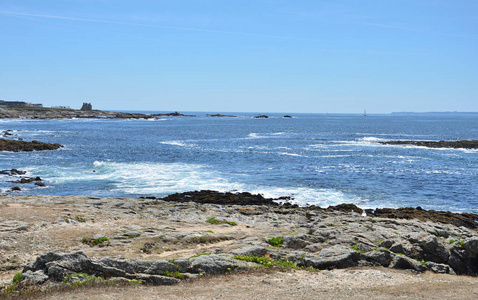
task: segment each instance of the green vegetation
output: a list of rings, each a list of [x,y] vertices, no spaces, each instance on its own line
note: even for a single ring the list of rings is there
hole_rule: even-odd
[[[134,279],[130,279],[132,280],[128,280],[128,283],[132,285],[142,285],[142,281]]]
[[[459,248],[463,248],[464,240],[462,239],[458,241],[458,246]]]
[[[22,273],[20,272],[18,273],[16,273],[13,278],[13,280],[12,278],[13,283],[18,284],[20,280]]]
[[[455,242],[455,240],[453,239],[451,239],[447,242],[450,244],[456,243]]]
[[[67,283],[68,282],[73,278],[76,277],[80,277],[80,276],[84,277],[88,280],[95,278],[94,276],[84,273],[72,273],[74,274],[69,274],[64,278],[63,282]]]
[[[77,221],[83,223],[87,222],[87,219],[81,216],[76,216],[75,219]]]
[[[101,237],[96,239],[84,237],[81,241],[81,242],[90,246],[91,247],[102,244],[108,244],[110,243],[110,239],[107,237]]]
[[[272,267],[277,267],[290,268],[300,270],[302,270],[317,271],[317,270],[311,267],[303,267],[299,266],[295,263],[290,261],[281,259],[282,260],[272,260],[270,257],[266,256],[260,257],[254,256],[250,256],[239,255],[232,257],[235,259],[251,262],[259,264],[262,266],[267,268]]]
[[[236,222],[224,220],[219,220],[214,217],[210,217],[210,218],[205,221],[207,222],[214,225],[223,224],[228,224],[232,226],[236,226],[237,224]]]
[[[352,249],[360,253],[366,253],[366,251],[364,251],[360,250],[360,249],[357,245],[353,245],[352,247],[351,245],[351,249]]]
[[[277,247],[281,247],[283,243],[284,239],[283,237],[271,237],[268,239],[268,243],[273,246]]]
[[[427,265],[427,261],[426,261],[423,259],[419,260],[417,259],[415,260],[425,266]]]
[[[165,272],[164,270],[164,275],[170,277],[172,277],[180,279],[184,279],[185,277],[186,276],[182,274],[178,271],[171,272],[166,270]]]

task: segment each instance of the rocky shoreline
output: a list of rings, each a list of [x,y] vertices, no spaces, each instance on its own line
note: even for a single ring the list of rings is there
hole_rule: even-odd
[[[185,278],[195,278],[199,276],[223,274],[260,267],[281,267],[313,271],[349,268],[382,268],[474,276],[478,275],[478,233],[473,225],[431,220],[438,215],[451,213],[427,211],[419,209],[398,210],[375,210],[375,214],[362,214],[362,210],[355,206],[346,205],[324,208],[269,204],[260,195],[223,193],[203,191],[171,195],[162,199],[150,198],[101,198],[78,196],[24,196],[0,195],[0,250],[0,277],[3,281],[3,289],[11,288],[13,275],[20,272],[15,287],[32,285],[44,288],[69,284],[78,281],[102,279],[120,282],[136,282],[153,285],[178,283]],[[234,196],[245,200],[240,204],[229,203]],[[431,216],[427,219],[417,220],[423,217],[425,211]],[[476,221],[476,215],[471,215],[470,224]],[[215,204],[207,203],[204,198],[212,199]],[[455,220],[467,214],[455,214]],[[198,203],[186,199],[202,201]],[[258,201],[263,203],[249,205]]]
[[[39,151],[55,150],[64,147],[56,142],[55,144],[41,142],[34,140],[30,142],[21,140],[16,140],[4,139],[0,138],[0,151],[22,152]]]
[[[424,147],[435,148],[451,148],[474,149],[478,149],[478,140],[463,140],[459,141],[391,141],[379,142],[380,144],[389,145],[411,145]]]
[[[117,112],[94,110],[83,110],[69,109],[45,108],[17,107],[19,108],[0,108],[0,119],[12,119],[16,118],[37,119],[63,119],[84,118],[107,119],[147,119],[155,117],[147,114]]]

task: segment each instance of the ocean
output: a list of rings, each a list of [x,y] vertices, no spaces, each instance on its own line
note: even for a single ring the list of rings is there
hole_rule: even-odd
[[[21,153],[0,152],[0,170],[15,168],[28,171],[28,176],[39,176],[44,179],[45,188],[23,183],[21,194],[74,195],[128,197],[151,196],[161,197],[172,193],[197,190],[244,191],[262,194],[266,197],[290,196],[298,205],[316,205],[324,207],[344,203],[353,203],[364,208],[389,207],[420,207],[430,209],[478,213],[478,151],[461,149],[435,149],[422,147],[381,145],[379,141],[402,140],[451,140],[478,139],[478,114],[392,114],[386,115],[292,114],[292,118],[283,118],[284,114],[269,114],[269,119],[255,119],[251,113],[233,113],[237,118],[208,117],[205,112],[187,112],[198,117],[164,117],[158,120],[65,119],[51,120],[0,119],[0,131],[13,130],[17,138],[63,144],[64,148],[54,151],[25,152]],[[4,192],[16,184],[7,182],[9,176],[0,176],[0,191]]]

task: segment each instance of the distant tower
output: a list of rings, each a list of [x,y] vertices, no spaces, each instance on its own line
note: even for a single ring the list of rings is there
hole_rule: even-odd
[[[82,107],[81,108],[82,111],[91,111],[92,109],[92,104],[90,103],[85,103],[87,102],[83,103]]]

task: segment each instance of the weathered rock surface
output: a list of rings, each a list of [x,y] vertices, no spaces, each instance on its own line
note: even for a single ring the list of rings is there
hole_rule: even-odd
[[[426,147],[433,148],[455,148],[474,149],[478,149],[478,140],[463,140],[459,141],[390,141],[380,142],[381,144],[390,145],[410,145]]]
[[[39,119],[61,119],[68,118],[66,119],[77,118],[98,118],[102,119],[106,118],[119,119],[146,119],[154,117],[151,115],[135,113],[111,112],[110,111],[90,110],[61,109],[55,108],[36,108],[22,107],[20,108],[0,108],[0,119],[5,118],[16,118]]]
[[[236,193],[226,192],[225,193],[206,190],[198,191],[173,194],[163,198],[161,200],[165,201],[178,202],[190,202],[190,201],[203,204],[207,203],[212,204],[235,205],[278,205],[278,203],[274,202],[275,199],[268,199],[259,194],[255,195],[247,192],[240,193]]]
[[[13,152],[32,151],[55,150],[64,146],[56,143],[55,144],[45,143],[34,140],[32,142],[13,140],[4,139],[0,139],[0,151],[11,151]]]
[[[68,274],[81,273],[122,281],[136,279],[148,284],[171,284],[178,280],[164,275],[177,272],[192,277],[202,274],[220,274],[255,265],[234,258],[236,255],[294,262],[299,266],[326,269],[357,267],[382,267],[404,269],[420,272],[427,270],[438,273],[472,275],[478,274],[478,232],[474,229],[451,224],[413,219],[395,219],[361,215],[355,206],[339,206],[339,210],[261,204],[257,205],[195,203],[184,193],[177,202],[158,199],[102,198],[75,196],[68,197],[52,196],[0,196],[0,252],[0,270],[11,270],[10,265],[28,264],[23,270],[25,282],[61,282]],[[83,244],[81,240],[86,237],[109,237],[110,242],[104,246]],[[283,244],[273,246],[269,241],[271,237],[283,237]],[[224,222],[214,223],[206,222],[213,217]]]
[[[469,228],[478,228],[478,215],[469,213],[455,213],[442,211],[428,210],[421,209],[420,207],[415,208],[411,208],[407,207],[408,208],[389,209],[391,208],[378,208],[373,211],[367,211],[371,215],[377,217],[400,219],[406,219],[411,220],[415,219],[423,221],[428,221],[452,224],[458,226],[463,226]]]
[[[195,115],[187,115],[180,113],[176,111],[177,112],[168,113],[154,114],[151,116],[157,116],[174,117],[195,117]]]
[[[40,256],[33,262],[24,267],[20,281],[26,284],[43,284],[48,281],[60,283],[66,281],[69,277],[81,274],[107,279],[114,278],[123,278],[127,280],[135,279],[147,284],[158,285],[168,285],[178,283],[180,280],[171,276],[175,272],[179,271],[200,274],[222,274],[233,271],[239,267],[238,263],[231,258],[214,255],[204,255],[192,258],[190,260],[174,262],[169,262],[165,260],[155,260],[151,261],[135,259],[125,259],[123,258],[115,259],[107,257],[102,259],[97,259],[91,258],[82,252],[78,252],[63,254],[50,252]]]

